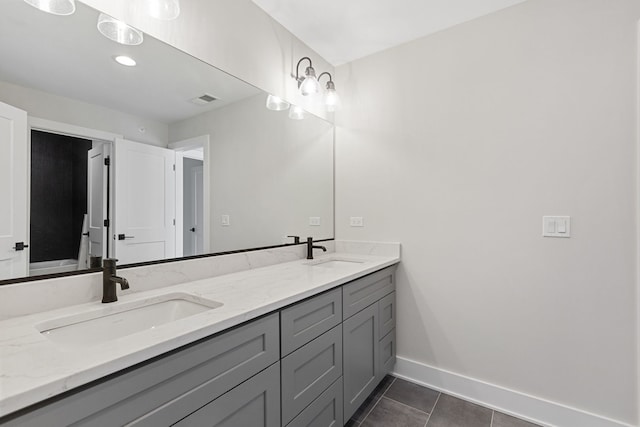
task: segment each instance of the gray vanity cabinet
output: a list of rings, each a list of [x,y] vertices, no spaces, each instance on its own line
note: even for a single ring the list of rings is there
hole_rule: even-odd
[[[339,427],[343,426],[343,385],[342,378],[339,378],[312,403],[299,414],[287,427]]]
[[[391,371],[395,363],[395,265],[357,280],[343,286],[343,343],[344,419],[348,420],[369,396],[387,373]]]
[[[173,425],[181,427],[280,427],[280,365],[276,363],[257,375]],[[161,423],[156,426],[166,425],[166,423]]]
[[[63,427],[71,425],[109,427],[122,425],[149,426],[166,426],[177,422],[279,360],[278,312],[268,316],[157,358],[90,385],[7,422],[3,426]]]

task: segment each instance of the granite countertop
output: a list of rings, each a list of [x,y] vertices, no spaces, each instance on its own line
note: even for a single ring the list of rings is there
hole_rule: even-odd
[[[97,301],[0,321],[0,417],[185,345],[286,306],[398,262],[400,257],[366,255],[336,252],[320,257],[313,261],[298,260],[122,296],[117,302],[106,305]],[[222,303],[220,307],[126,336],[93,345],[72,346],[54,343],[38,331],[37,325],[57,319],[109,308],[117,311],[119,304],[152,302],[173,293],[185,293],[193,296]],[[332,267],[322,267],[312,265],[326,258],[360,261]],[[126,269],[119,274],[126,277]]]

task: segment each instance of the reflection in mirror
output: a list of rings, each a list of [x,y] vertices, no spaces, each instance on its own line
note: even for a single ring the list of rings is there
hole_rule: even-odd
[[[21,0],[4,0],[0,5],[0,195],[0,280],[84,269],[110,255],[124,264],[293,243],[290,235],[320,239],[333,238],[333,125],[308,113],[303,120],[290,120],[288,112],[265,109],[266,93],[145,34],[143,44],[125,47],[102,36],[95,28],[100,13],[78,2],[75,14],[61,17],[43,13]],[[114,58],[125,55],[134,60],[136,66],[123,66]]]

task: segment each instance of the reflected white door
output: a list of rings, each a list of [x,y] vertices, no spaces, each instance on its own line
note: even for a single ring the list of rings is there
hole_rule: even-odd
[[[0,158],[0,280],[18,277],[28,276],[28,248],[20,250],[19,242],[26,245],[28,232],[28,201],[28,174],[30,170],[28,162],[27,125],[27,116],[26,112],[0,102],[0,150],[3,154]]]
[[[174,151],[162,148],[121,139],[116,139],[112,167],[115,177],[114,200],[115,216],[112,231],[115,244],[115,256],[121,264],[125,264],[171,258],[175,257],[175,173],[174,169],[175,155]]]
[[[203,254],[203,213],[204,209],[203,198],[203,167],[197,167],[192,169],[192,178],[194,187],[194,223],[195,235],[194,250],[195,254]]]
[[[106,184],[108,178],[106,160],[109,155],[109,145],[102,144],[88,151],[88,195],[87,199],[88,205],[87,210],[88,214],[89,232],[89,257],[106,257],[106,249],[105,245],[107,240],[106,232],[107,232],[104,221],[108,218],[107,209],[107,197]]]

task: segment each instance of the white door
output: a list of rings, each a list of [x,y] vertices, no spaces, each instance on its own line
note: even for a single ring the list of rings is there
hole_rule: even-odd
[[[195,237],[194,248],[195,254],[203,254],[203,214],[204,210],[203,197],[203,167],[197,167],[192,169],[192,178],[194,187],[194,226],[193,226]]]
[[[28,249],[20,249],[21,245],[26,245],[28,233],[28,174],[30,170],[28,162],[27,125],[27,116],[26,112],[0,102],[0,152],[4,153],[0,158],[0,280],[28,276]]]
[[[106,160],[109,156],[109,145],[102,144],[88,151],[88,184],[87,207],[89,231],[89,256],[107,258],[106,244],[107,242],[107,227],[105,227],[105,221],[108,217],[107,210],[107,192],[106,187],[108,172],[108,166]]]
[[[174,169],[175,153],[171,150],[116,138],[112,166],[115,177],[114,199],[115,209],[114,226],[111,231],[115,242],[115,256],[121,264],[125,264],[171,258],[175,257],[175,173]]]

